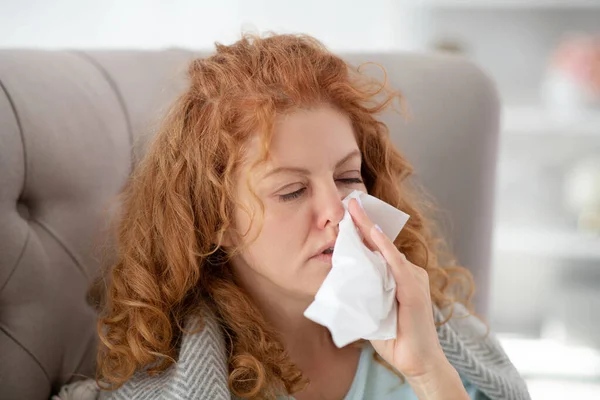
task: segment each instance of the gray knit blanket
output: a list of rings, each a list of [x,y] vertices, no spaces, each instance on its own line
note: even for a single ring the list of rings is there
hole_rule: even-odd
[[[120,388],[114,391],[100,391],[93,380],[80,381],[63,387],[58,396],[54,396],[52,400],[179,400],[188,399],[211,400],[227,400],[233,398],[227,383],[228,371],[225,345],[221,330],[214,318],[206,317],[203,330],[195,334],[183,336],[178,362],[159,375],[151,377],[141,371],[136,374]],[[457,371],[474,385],[491,400],[526,400],[530,398],[525,382],[510,361],[496,338],[488,331],[487,326],[474,316],[469,315],[463,306],[456,303],[452,319],[438,328],[438,337],[447,358]],[[443,321],[448,314],[435,308],[434,313],[436,321]],[[188,331],[198,327],[199,321],[192,319],[185,324]]]

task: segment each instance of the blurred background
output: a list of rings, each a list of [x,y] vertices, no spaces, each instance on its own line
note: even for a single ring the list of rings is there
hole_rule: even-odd
[[[600,398],[600,253],[600,0],[351,0],[341,1],[319,0],[289,1],[261,0],[222,0],[218,1],[182,0],[114,0],[92,1],[70,0],[0,0],[0,48],[95,48],[160,49],[174,47],[212,49],[215,41],[229,43],[237,40],[242,31],[302,32],[316,36],[334,51],[396,51],[451,52],[469,58],[486,70],[498,85],[503,104],[500,157],[499,155],[490,321],[516,366],[527,379],[533,399]]]

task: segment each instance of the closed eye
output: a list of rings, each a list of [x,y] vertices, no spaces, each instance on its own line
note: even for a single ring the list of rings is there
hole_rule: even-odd
[[[341,182],[345,184],[359,184],[363,183],[363,180],[360,178],[344,178],[342,179],[338,179],[335,181]]]
[[[290,201],[300,197],[306,191],[306,187],[297,190],[293,192],[285,194],[279,196],[280,201]],[[358,184],[362,184],[363,180],[360,178],[342,178],[340,179],[336,179],[336,182],[340,182],[347,185]]]
[[[306,189],[306,187],[304,187],[300,189],[291,193],[280,195],[279,197],[281,201],[289,201],[297,198],[301,196]]]

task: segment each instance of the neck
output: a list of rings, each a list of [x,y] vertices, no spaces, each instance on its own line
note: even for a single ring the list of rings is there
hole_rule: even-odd
[[[335,352],[337,348],[333,342],[329,332],[326,328],[306,318],[303,313],[313,300],[309,297],[303,297],[286,292],[265,278],[253,272],[247,274],[237,269],[236,274],[237,281],[244,289],[262,313],[268,324],[278,332],[283,340],[283,344],[294,361],[299,364],[303,364],[319,354]]]
[[[309,381],[309,386],[299,393],[293,394],[297,399],[328,398],[342,398],[347,394],[355,375],[360,356],[360,349],[350,346],[340,349],[336,347],[327,329],[304,317],[303,313],[313,300],[312,296],[303,297],[286,291],[271,281],[247,267],[238,269],[234,268],[236,281],[246,292],[260,311],[268,324],[278,332],[289,358]]]

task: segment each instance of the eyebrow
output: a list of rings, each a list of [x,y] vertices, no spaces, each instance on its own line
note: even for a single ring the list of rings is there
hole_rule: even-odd
[[[285,172],[299,173],[300,174],[309,175],[310,171],[304,168],[290,167],[278,167],[266,173],[263,178],[265,178],[278,173]],[[354,150],[345,156],[340,160],[336,163],[335,167],[336,169],[350,160],[350,159],[361,156],[360,150]]]

